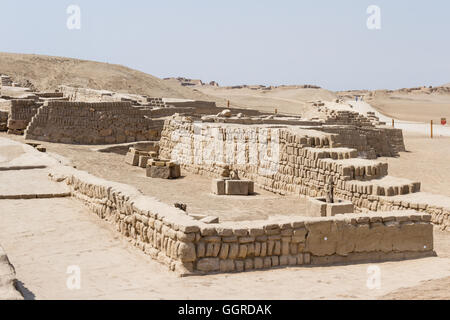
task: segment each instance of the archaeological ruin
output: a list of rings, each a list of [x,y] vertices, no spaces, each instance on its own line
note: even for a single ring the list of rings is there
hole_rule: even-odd
[[[277,201],[283,201],[283,197],[293,197],[305,205],[304,215],[275,216],[263,221],[255,214],[253,221],[222,219],[210,212],[190,212],[190,207],[175,202],[179,199],[163,202],[132,185],[107,180],[54,160],[51,156],[29,145],[24,149],[30,164],[16,164],[12,155],[8,166],[0,166],[0,172],[43,169],[55,185],[64,186],[64,193],[48,193],[47,197],[72,197],[82,202],[100,219],[108,220],[117,232],[147,254],[181,275],[190,275],[221,272],[236,272],[292,266],[310,266],[409,259],[433,256],[433,226],[450,231],[450,198],[438,195],[423,195],[420,182],[390,176],[388,165],[377,157],[394,157],[405,150],[402,130],[386,126],[373,114],[362,114],[352,110],[344,101],[331,106],[316,102],[310,105],[317,113],[317,117],[307,118],[297,115],[268,113],[242,108],[219,108],[214,102],[151,97],[98,90],[60,86],[56,92],[31,92],[25,90],[12,96],[2,92],[0,103],[0,129],[12,135],[23,135],[25,140],[38,148],[40,143],[54,143],[80,145],[119,146],[125,148],[122,161],[123,167],[132,167],[151,184],[177,184],[187,173],[207,179],[208,196],[225,201],[243,197],[256,202],[264,191],[277,196]],[[10,78],[1,76],[2,86],[11,86]],[[21,148],[20,143],[14,141],[13,148]]]

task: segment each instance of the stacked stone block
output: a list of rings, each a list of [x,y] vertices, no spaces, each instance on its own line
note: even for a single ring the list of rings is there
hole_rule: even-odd
[[[389,128],[384,127],[380,128],[374,127],[373,128],[356,126],[321,126],[314,129],[317,130],[336,135],[336,142],[333,146],[345,146],[357,149],[360,155],[368,159],[374,159],[377,157],[387,157],[398,156],[398,152],[404,152],[405,148],[403,136],[401,129]]]
[[[62,99],[64,98],[64,94],[61,92],[38,92],[34,94],[40,98],[49,99]]]
[[[341,110],[335,110],[331,109],[326,111],[327,118],[325,122],[328,125],[352,125],[366,127],[373,127],[372,121],[368,118],[358,112]]]
[[[81,102],[53,101],[46,101],[32,120],[26,131],[26,138],[44,141],[63,143],[94,144],[109,144],[142,141],[155,140],[159,139],[162,128],[163,121],[150,119],[142,115],[141,111],[132,107],[130,102],[99,102],[95,103]]]
[[[163,108],[167,107],[166,103],[164,102],[162,98],[147,98],[148,105],[155,108]]]
[[[155,158],[157,158],[159,151],[159,144],[156,142],[147,142],[145,143],[141,143],[137,144],[132,147],[130,147],[126,155],[125,160],[126,163],[133,166],[139,166],[146,169],[148,160]]]
[[[147,161],[146,172],[146,177],[165,179],[175,179],[181,177],[181,170],[180,165],[173,161],[160,159],[150,159]]]
[[[13,83],[11,77],[10,77],[6,75],[1,75],[0,78],[0,82],[1,86],[12,86]]]

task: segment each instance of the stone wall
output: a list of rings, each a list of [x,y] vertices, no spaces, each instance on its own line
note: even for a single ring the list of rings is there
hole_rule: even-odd
[[[93,102],[114,102],[119,100],[113,98],[113,92],[105,90],[97,90],[85,88],[78,88],[66,86],[59,86],[58,89],[64,96],[69,98],[70,101]]]
[[[16,100],[10,100],[10,112],[8,122],[8,133],[13,134],[17,134],[22,135],[27,127],[32,118],[36,115],[38,108],[42,105],[31,99],[18,99]]]
[[[422,200],[420,207],[413,195],[420,194],[420,182],[416,182],[388,176],[388,164],[380,161],[357,158],[358,150],[346,147],[346,141],[352,137],[342,137],[339,133],[330,134],[315,130],[305,130],[293,127],[259,126],[242,126],[231,124],[216,124],[196,123],[185,120],[168,119],[165,123],[160,143],[160,151],[161,157],[179,162],[185,170],[195,173],[219,178],[225,165],[229,165],[231,170],[238,170],[240,177],[254,181],[259,187],[272,192],[284,195],[288,194],[303,195],[314,197],[325,196],[325,184],[331,176],[333,182],[335,197],[353,202],[357,211],[384,211],[414,209],[431,214],[433,221],[443,228],[450,228],[449,216],[450,210],[450,198],[432,203],[428,200]]]
[[[9,113],[6,111],[4,111],[0,110],[0,131],[7,131],[7,124]]]
[[[248,271],[258,269],[269,269],[275,267],[382,261],[386,260],[415,258],[434,255],[433,246],[433,227],[430,223],[431,216],[424,214],[418,214],[412,211],[364,215],[345,215],[328,218],[289,217],[275,221],[230,222],[218,224],[206,224],[191,218],[182,211],[162,203],[153,198],[144,196],[137,190],[129,186],[103,180],[83,172],[68,167],[63,170],[53,169],[52,178],[58,181],[65,181],[71,189],[74,197],[82,201],[101,218],[110,221],[122,235],[130,239],[132,243],[155,259],[167,265],[172,270],[184,275],[217,272]]]
[[[361,155],[369,159],[374,159],[378,157],[389,157],[398,156],[399,152],[404,152],[405,148],[402,130],[393,128],[383,127],[364,127],[349,125],[347,126],[323,126],[316,129],[325,132],[337,134],[336,142],[349,147],[357,149]]]
[[[26,139],[65,143],[94,144],[107,144],[131,142],[137,141],[158,140],[163,126],[163,121],[150,119],[144,116],[140,110],[131,106],[130,102],[99,102],[95,103],[79,102],[55,101],[47,101],[38,111],[36,115],[30,123],[25,133]]]

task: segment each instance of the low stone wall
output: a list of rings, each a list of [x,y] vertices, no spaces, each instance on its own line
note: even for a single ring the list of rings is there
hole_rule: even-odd
[[[26,139],[65,143],[94,144],[107,144],[154,140],[159,139],[163,124],[163,120],[153,120],[146,117],[142,114],[140,110],[133,108],[129,102],[99,102],[95,103],[79,102],[55,101],[47,101],[38,111],[36,115],[29,124],[25,134]]]
[[[258,269],[268,269],[276,267],[307,265],[323,265],[337,263],[348,263],[415,258],[434,255],[433,246],[433,227],[430,222],[431,217],[426,214],[418,214],[412,211],[365,215],[346,215],[327,218],[289,217],[275,221],[230,222],[210,225],[193,219],[180,210],[162,203],[153,198],[144,196],[133,187],[104,180],[66,166],[64,170],[53,169],[52,178],[58,181],[65,181],[71,189],[74,197],[82,201],[101,218],[110,221],[122,235],[130,239],[132,243],[155,259],[169,266],[170,269],[184,275],[218,272],[248,271]]]
[[[62,85],[57,88],[63,95],[67,100],[75,102],[130,102],[136,105],[142,104],[146,102],[147,98],[141,95],[125,93],[121,93],[105,90],[99,90],[87,88],[78,88]]]
[[[30,99],[18,99],[16,100],[11,100],[10,111],[8,122],[8,133],[13,134],[17,134],[22,135],[32,119],[36,115],[38,108],[42,105],[35,102],[37,101]]]
[[[357,112],[350,111],[336,110],[327,110],[325,113],[327,116],[325,123],[328,125],[352,125],[368,127],[374,127],[371,120],[363,115]]]

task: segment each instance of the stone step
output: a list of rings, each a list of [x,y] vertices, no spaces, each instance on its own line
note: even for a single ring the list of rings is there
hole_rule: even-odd
[[[340,187],[347,191],[362,194],[384,196],[388,196],[388,197],[408,194],[420,192],[420,188],[421,186],[420,182],[416,182],[406,179],[389,176],[384,177],[379,179],[375,179],[368,181],[357,181],[353,180],[344,182]]]
[[[340,160],[326,159],[322,159],[318,161],[318,165],[320,169],[332,172],[337,173],[344,177],[348,180],[355,180],[364,181],[381,178],[388,174],[388,164],[380,161],[375,160],[371,160],[356,158],[349,159]]]
[[[331,158],[329,159],[339,160],[355,158],[359,155],[356,149],[348,148],[304,148],[300,150],[300,156],[313,160]]]

